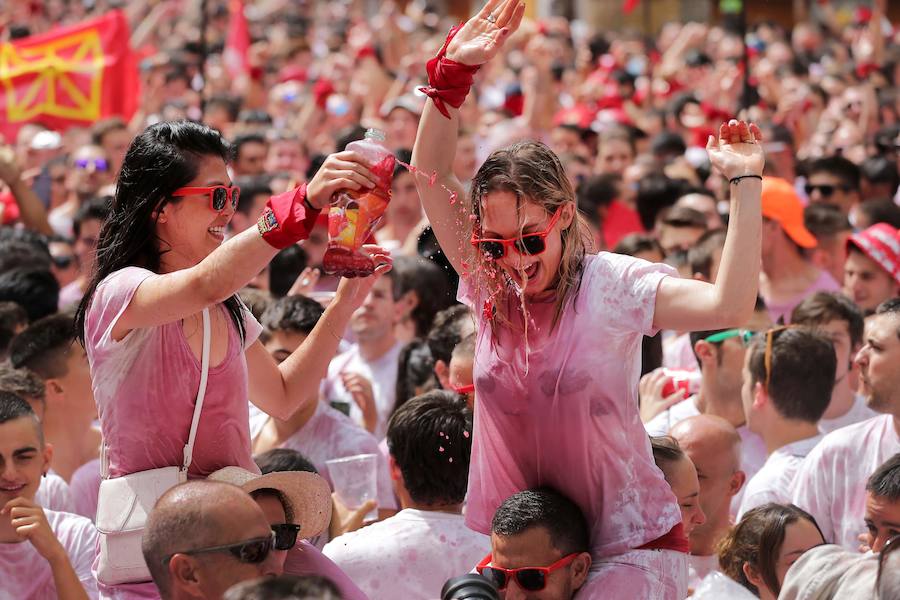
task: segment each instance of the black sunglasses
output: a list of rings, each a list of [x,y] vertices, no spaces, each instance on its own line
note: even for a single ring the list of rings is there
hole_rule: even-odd
[[[823,197],[830,197],[836,190],[849,191],[850,187],[839,185],[820,185],[806,184],[804,187],[807,196],[811,196],[814,191],[818,190]]]
[[[262,537],[230,544],[197,549],[174,553],[164,558],[163,565],[167,565],[171,560],[175,554],[197,555],[196,554],[228,552],[235,558],[242,563],[251,564],[258,564],[264,561],[268,556],[275,544],[276,538],[276,534],[273,530],[269,536]]]
[[[271,526],[271,528],[275,535],[274,550],[290,550],[296,543],[298,535],[301,529],[301,525],[289,524],[276,524]]]
[[[72,265],[75,259],[74,255],[60,254],[62,255],[52,255],[51,259],[54,266],[60,269],[65,269]]]

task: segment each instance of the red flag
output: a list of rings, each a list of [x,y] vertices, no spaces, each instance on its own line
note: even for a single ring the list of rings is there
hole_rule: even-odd
[[[224,52],[224,62],[230,76],[236,78],[249,72],[248,52],[250,44],[250,37],[247,22],[244,11],[244,0],[231,0],[229,4],[230,18]]]
[[[86,126],[102,118],[116,115],[130,119],[138,107],[139,83],[137,64],[129,45],[130,31],[126,18],[120,10],[114,10],[99,18],[0,45],[0,131],[8,140],[14,138],[20,126],[35,121],[60,132],[72,126]]]
[[[623,14],[629,14],[636,8],[640,1],[641,0],[623,0],[622,8]]]

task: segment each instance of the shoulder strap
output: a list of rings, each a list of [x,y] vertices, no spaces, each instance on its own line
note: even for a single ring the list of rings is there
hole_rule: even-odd
[[[192,453],[203,403],[207,387],[209,364],[211,329],[209,312],[209,308],[204,308],[202,313],[203,327],[203,337],[201,367],[201,375],[191,426],[188,442],[184,448],[184,459],[182,470],[187,471],[192,461]]]

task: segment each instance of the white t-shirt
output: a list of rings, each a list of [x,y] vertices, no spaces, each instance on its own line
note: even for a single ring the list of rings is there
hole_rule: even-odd
[[[61,512],[67,512],[71,513],[75,512],[69,486],[62,477],[51,472],[44,477],[42,477],[34,498],[34,502],[45,509]]]
[[[718,556],[715,554],[707,556],[692,555],[689,555],[688,580],[688,584],[689,590],[696,590],[704,578],[711,573],[719,570],[719,565]]]
[[[819,423],[819,429],[825,434],[830,433],[840,428],[857,423],[879,416],[879,414],[868,407],[865,402],[865,397],[856,395],[851,409],[846,414],[834,419],[822,419]]]
[[[374,454],[378,456],[377,477],[377,498],[380,509],[397,509],[397,504],[394,494],[387,461],[379,450],[378,442],[372,435],[338,410],[319,402],[315,412],[307,423],[281,444],[281,447],[299,452],[313,464],[321,476],[332,484],[326,461],[361,454]]]
[[[395,516],[335,539],[325,546],[324,554],[334,561],[372,600],[387,599],[424,600],[439,598],[441,589],[447,579],[470,572],[491,550],[490,538],[467,528],[461,515],[439,512],[404,509]]]
[[[900,440],[893,416],[883,415],[840,429],[827,435],[805,459],[797,474],[793,495],[793,502],[814,516],[827,542],[837,544],[854,551],[859,548],[858,536],[864,532],[865,492],[866,482],[875,470],[889,458],[900,451]]]
[[[100,459],[93,459],[80,467],[72,474],[70,489],[74,505],[74,512],[93,521],[96,517],[101,477]]]
[[[674,425],[685,419],[702,414],[697,407],[697,397],[696,395],[674,405],[661,413],[644,425],[649,435],[654,436],[666,435]],[[764,442],[760,436],[750,431],[748,427],[744,425],[736,429],[742,440],[742,451],[741,468],[745,473],[748,480],[754,476],[766,461],[767,454]],[[740,506],[746,487],[745,485],[731,500],[731,514],[736,515]]]
[[[340,375],[344,373],[358,373],[371,381],[377,410],[378,418],[374,436],[379,440],[385,437],[389,418],[393,411],[395,403],[399,356],[403,346],[399,341],[382,357],[372,362],[365,361],[360,354],[358,345],[353,345],[350,350],[334,358],[329,365],[328,373],[322,384],[322,397],[329,403],[334,401],[347,403],[350,408],[349,416],[362,427],[364,423],[362,412],[342,383]]]
[[[57,595],[50,564],[40,555],[30,542],[0,544],[0,598],[13,600],[55,600]],[[89,520],[79,516],[45,509],[45,515],[52,530],[66,551],[73,569],[87,592],[89,598],[95,599],[99,597],[95,578],[91,572],[91,566],[94,561],[98,538],[97,531]]]
[[[737,517],[738,522],[748,510],[770,502],[787,504],[791,502],[793,487],[797,472],[805,458],[824,437],[820,434],[813,437],[797,441],[786,445],[774,451],[768,458],[763,466],[746,484],[740,508]]]

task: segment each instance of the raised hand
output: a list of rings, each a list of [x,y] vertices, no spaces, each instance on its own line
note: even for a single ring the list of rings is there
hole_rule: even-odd
[[[11,500],[5,505],[0,513],[7,515],[18,536],[24,540],[28,540],[41,556],[47,560],[52,561],[65,556],[65,550],[50,527],[43,509],[35,503],[19,496]]]
[[[467,21],[451,41],[446,52],[447,58],[466,65],[476,66],[486,63],[494,57],[510,34],[517,30],[524,15],[525,5],[521,0],[489,0],[479,13]]]
[[[362,246],[361,250],[376,265],[373,275],[364,277],[342,278],[339,284],[335,297],[335,303],[345,303],[354,309],[360,307],[379,276],[391,269],[393,260],[388,251],[378,246],[369,244]]]
[[[723,123],[720,128],[718,138],[710,135],[706,147],[712,165],[725,177],[729,180],[739,176],[748,175],[762,176],[765,161],[765,157],[761,145],[762,135],[758,127],[754,124],[733,119],[727,123]]]
[[[307,185],[307,197],[311,205],[317,208],[323,208],[328,205],[333,194],[337,191],[343,189],[357,190],[375,188],[378,183],[378,178],[368,167],[366,162],[356,151],[346,150],[328,156],[317,173]]]

